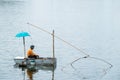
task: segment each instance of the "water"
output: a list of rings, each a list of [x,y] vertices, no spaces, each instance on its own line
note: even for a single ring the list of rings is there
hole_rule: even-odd
[[[108,69],[109,65],[101,61],[90,58],[83,59],[79,60],[73,64],[73,68],[69,63],[78,58],[83,56],[83,54],[77,50],[69,46],[57,39],[55,41],[55,55],[57,59],[57,67],[54,72],[54,80],[63,80],[61,79],[70,80],[119,80],[120,71],[119,69],[120,65],[119,58],[120,48],[119,50],[120,44],[119,46],[120,36],[120,27],[119,29],[120,24],[119,21],[120,21],[119,0],[68,0],[70,1],[62,0],[0,0],[0,63],[0,80],[28,80],[27,69],[24,70],[17,68],[14,67],[14,60],[13,62],[14,57],[19,56],[23,56],[23,48],[22,41],[21,37],[20,39],[15,38],[15,34],[16,34],[21,31],[28,31],[31,35],[31,37],[26,37],[26,49],[28,49],[31,44],[35,44],[35,52],[39,54],[41,56],[52,56],[52,42],[51,35],[50,35],[35,28],[25,23],[29,22],[42,28],[51,32],[52,32],[53,28],[55,30],[55,34],[59,36],[65,40],[71,43],[80,48],[90,55],[94,57],[97,57],[105,60],[111,63],[113,66],[110,70],[105,73],[105,69]],[[53,72],[49,70],[45,70],[41,69],[34,73],[33,75],[33,80],[41,80],[39,79],[53,80]]]

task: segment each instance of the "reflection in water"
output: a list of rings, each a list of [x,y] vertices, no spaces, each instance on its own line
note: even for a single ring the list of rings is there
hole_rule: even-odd
[[[35,69],[32,69],[34,70],[28,69],[26,71],[27,75],[29,78],[29,80],[33,80],[33,74],[34,74],[39,71]]]
[[[14,65],[15,68],[18,68],[22,70],[23,72],[23,76],[24,74],[23,79],[24,80],[34,80],[34,77],[33,77],[35,73],[39,72],[39,70],[47,71],[51,71],[52,73],[51,77],[52,76],[51,80],[54,80],[54,71],[56,67],[57,66],[43,66],[41,65],[37,66],[33,66],[21,67],[17,66],[19,65]],[[27,76],[29,79],[26,79],[26,74]]]

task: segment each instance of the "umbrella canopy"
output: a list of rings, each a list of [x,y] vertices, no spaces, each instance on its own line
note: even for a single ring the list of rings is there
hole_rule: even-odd
[[[24,37],[29,36],[31,35],[27,32],[21,32],[17,34],[16,33],[16,37]]]
[[[24,49],[24,57],[26,57],[25,52],[26,54],[25,43],[25,37],[30,36],[28,32],[21,32],[17,34],[16,33],[16,37],[21,38],[19,37],[23,37],[23,41]]]

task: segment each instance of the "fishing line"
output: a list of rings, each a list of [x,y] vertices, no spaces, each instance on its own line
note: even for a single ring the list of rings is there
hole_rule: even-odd
[[[76,59],[69,64],[73,67],[73,63],[74,63],[79,60],[85,58],[90,58],[102,61],[105,63],[109,64],[111,66],[108,68],[112,68],[113,66],[113,65],[106,61],[100,58],[88,56],[84,56],[86,57],[81,57]]]
[[[88,58],[90,56],[84,56],[86,57],[81,57],[71,62],[70,65],[74,68],[72,69],[76,70],[74,66],[73,67],[73,63],[74,63],[79,60],[84,58]]]
[[[76,59],[70,63],[69,64],[75,69],[73,66],[73,62],[74,63],[79,60],[81,59],[90,58],[101,61],[111,66],[108,68],[112,68],[114,66],[112,64],[102,59],[94,57],[92,57],[79,48],[70,43],[59,37],[55,35],[54,34],[55,38],[56,38],[62,41],[72,47],[81,52],[86,56],[82,57]],[[47,33],[51,35],[54,35],[48,31],[37,26],[30,23],[27,23],[27,24],[32,26]]]
[[[70,64],[73,68],[73,63],[74,63],[79,60],[84,58],[88,58],[88,57],[93,59],[102,61],[110,65],[109,69],[110,68],[114,67],[113,66],[113,65],[106,61],[102,59],[96,57],[84,56],[86,57],[81,57],[71,62]]]
[[[84,58],[85,57],[81,57],[67,64],[67,66],[70,65],[75,71],[76,69],[73,65],[73,63],[79,60]],[[65,66],[61,68],[61,72],[62,70],[65,74],[64,69],[65,68],[67,67]]]
[[[78,61],[78,60],[91,58],[94,59],[98,59],[104,62],[109,64],[111,66],[109,67],[104,68],[101,70],[103,71],[98,73],[102,73],[100,77],[99,76],[99,80],[100,80],[109,72],[107,71],[111,71],[109,70],[114,66],[104,60],[102,59],[101,59],[94,57],[81,57],[79,58],[78,58],[70,63],[69,63],[65,66],[62,67],[61,71],[62,71],[66,74],[70,74],[70,73],[73,74],[70,72],[71,73],[66,72],[65,70],[67,70],[65,69],[69,67],[67,66],[71,66],[74,71],[72,71],[74,73],[79,76],[80,73],[79,72],[77,68],[76,67],[75,65],[74,67],[74,63]],[[86,77],[85,74],[84,76]],[[81,70],[80,71],[81,73]],[[98,79],[97,78],[97,80],[98,80]]]
[[[107,65],[111,65],[106,69],[102,69],[104,70],[104,74],[101,76],[101,80],[113,66],[113,65],[106,61],[102,59],[96,57],[92,57],[88,56],[89,57],[81,57],[71,62],[70,64],[73,69],[77,71],[77,70],[73,65],[75,62],[81,59],[86,58],[91,58],[96,60],[103,61],[103,62],[109,64]],[[65,67],[64,66],[64,68],[65,68]]]
[[[113,65],[105,60],[104,60],[100,58],[94,57],[89,57],[91,58],[102,61],[110,65],[110,68],[114,67],[113,66]]]

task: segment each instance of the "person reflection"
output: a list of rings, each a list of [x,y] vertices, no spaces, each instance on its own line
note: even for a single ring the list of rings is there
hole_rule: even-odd
[[[27,69],[27,75],[29,79],[29,80],[33,80],[33,74],[34,74],[39,71],[35,70]]]

